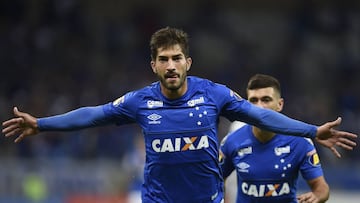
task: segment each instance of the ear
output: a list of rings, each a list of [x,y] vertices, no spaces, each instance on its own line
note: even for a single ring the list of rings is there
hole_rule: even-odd
[[[155,63],[156,62],[152,61],[150,63],[152,69],[154,73],[157,73]]]
[[[278,102],[278,112],[281,112],[283,110],[284,100],[283,98],[280,98]]]
[[[189,71],[191,67],[192,62],[192,58],[190,57],[189,56],[186,60],[186,70]]]

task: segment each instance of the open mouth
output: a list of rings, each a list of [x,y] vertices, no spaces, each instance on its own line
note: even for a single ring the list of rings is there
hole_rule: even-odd
[[[177,74],[166,74],[165,77],[167,79],[171,79],[169,80],[174,79],[180,78],[179,77],[179,75]]]

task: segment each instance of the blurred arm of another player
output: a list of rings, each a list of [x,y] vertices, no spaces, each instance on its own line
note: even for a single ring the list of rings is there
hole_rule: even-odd
[[[311,189],[311,192],[308,192],[300,195],[299,194],[297,198],[299,203],[322,203],[326,202],[329,198],[329,187],[325,180],[323,176],[320,176],[320,177],[307,181],[308,184]]]

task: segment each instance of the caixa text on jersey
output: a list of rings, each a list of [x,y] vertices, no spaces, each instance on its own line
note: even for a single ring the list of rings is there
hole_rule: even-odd
[[[154,139],[152,142],[152,147],[155,152],[175,152],[191,150],[197,150],[207,148],[209,147],[208,135],[204,135],[202,136],[184,137],[174,138],[158,139]]]

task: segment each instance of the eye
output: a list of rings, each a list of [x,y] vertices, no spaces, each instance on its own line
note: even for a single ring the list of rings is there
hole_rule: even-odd
[[[177,56],[172,59],[175,61],[179,61],[183,58],[181,56]]]
[[[265,97],[261,99],[262,102],[267,103],[271,102],[272,100],[273,99],[269,97]]]
[[[258,102],[258,99],[256,98],[250,98],[249,101],[250,103],[254,103],[253,104]]]

